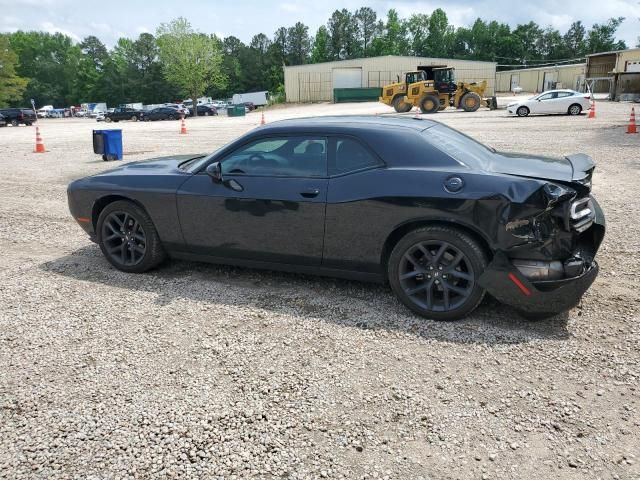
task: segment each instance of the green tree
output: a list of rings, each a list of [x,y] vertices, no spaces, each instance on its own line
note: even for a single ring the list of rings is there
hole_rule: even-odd
[[[327,24],[328,30],[330,34],[330,49],[332,59],[342,59],[357,58],[361,53],[358,42],[357,35],[358,29],[357,24],[352,13],[345,9],[334,11]]]
[[[626,45],[624,41],[615,41],[615,35],[616,31],[624,20],[624,17],[619,17],[615,18],[610,18],[605,24],[594,24],[587,34],[587,53],[593,53],[625,49]]]
[[[38,105],[66,106],[78,101],[75,89],[75,79],[81,54],[80,50],[69,37],[59,33],[52,34],[34,31],[30,32],[19,31],[8,35],[10,47],[18,57],[18,63],[15,68],[18,76],[29,79],[21,104],[27,104],[32,97]]]
[[[525,64],[533,60],[541,60],[541,55],[539,49],[539,40],[543,32],[541,28],[534,22],[530,22],[526,24],[519,25],[514,29],[513,34],[515,42],[514,45],[514,60],[519,62]]]
[[[209,88],[213,86],[222,87],[227,80],[221,72],[222,57],[221,44],[216,38],[195,32],[187,20],[181,17],[167,24],[161,24],[157,31],[157,39],[160,59],[163,65],[165,76],[172,83],[180,87],[185,95],[190,95],[195,105],[198,98]],[[197,115],[196,108],[193,113]]]
[[[4,34],[0,36],[0,106],[6,106],[9,104],[17,104],[21,97],[27,86],[28,80],[17,75],[15,69],[18,59],[16,53],[10,49],[8,36]]]
[[[428,34],[426,46],[429,56],[436,57],[446,57],[450,55],[454,38],[454,28],[448,24],[448,19],[446,14],[442,9],[438,8],[433,11],[429,18]]]
[[[567,52],[568,57],[574,58],[584,56],[586,49],[586,30],[581,21],[577,21],[572,23],[570,27],[563,37],[563,42]]]
[[[371,56],[372,52],[372,43],[381,33],[381,26],[377,19],[377,15],[375,11],[369,7],[362,7],[355,12],[353,18],[357,26],[357,32],[360,51],[364,57]]]
[[[307,63],[310,54],[311,42],[308,31],[308,27],[300,22],[298,22],[287,30],[286,43],[287,48],[286,51],[289,65],[298,65]]]
[[[421,56],[427,56],[427,43],[429,24],[429,15],[420,13],[418,14],[413,14],[407,22],[407,27],[411,51],[414,55]]]
[[[387,14],[387,20],[384,26],[384,31],[382,35],[373,40],[373,49],[376,55],[408,55],[410,48],[407,39],[407,35],[408,31],[407,24],[404,20],[400,19],[396,9],[390,9]]]
[[[332,59],[331,48],[331,39],[328,30],[323,24],[319,28],[313,41],[313,46],[311,52],[311,63],[317,63],[330,61]]]
[[[112,81],[114,75],[113,66],[107,49],[103,43],[95,36],[87,36],[79,45],[82,55],[80,59],[75,79],[75,91],[81,101],[88,102],[94,102],[103,101],[111,104],[117,101],[117,94],[120,89],[116,90],[116,86],[105,78],[108,70]]]

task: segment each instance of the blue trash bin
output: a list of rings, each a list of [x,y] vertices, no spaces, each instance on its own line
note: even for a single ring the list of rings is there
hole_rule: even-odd
[[[104,161],[113,160],[122,160],[123,156],[122,129],[111,129],[107,130],[93,130],[93,137],[94,153],[101,154]]]

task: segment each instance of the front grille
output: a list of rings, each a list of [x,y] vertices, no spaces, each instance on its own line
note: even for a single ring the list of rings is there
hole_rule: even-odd
[[[578,232],[582,232],[588,229],[593,223],[595,217],[595,213],[589,196],[579,199],[572,202],[570,209],[570,217],[569,222],[572,229]]]

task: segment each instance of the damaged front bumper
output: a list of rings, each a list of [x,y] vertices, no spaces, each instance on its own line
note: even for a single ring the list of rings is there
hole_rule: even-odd
[[[575,307],[596,278],[599,270],[598,264],[594,260],[585,265],[584,271],[577,276],[553,280],[532,281],[525,277],[521,272],[503,253],[499,251],[479,279],[479,284],[500,302],[511,306],[523,312],[538,314],[553,314],[560,313]]]
[[[555,230],[553,234],[564,239],[553,248],[554,242],[539,244],[533,242],[527,247],[518,248],[508,251],[501,250],[496,252],[493,259],[479,279],[479,284],[500,302],[511,306],[522,312],[532,314],[557,314],[575,307],[597,277],[599,270],[595,257],[605,234],[605,217],[596,199],[590,196],[581,200],[573,201],[566,216],[565,234]]]

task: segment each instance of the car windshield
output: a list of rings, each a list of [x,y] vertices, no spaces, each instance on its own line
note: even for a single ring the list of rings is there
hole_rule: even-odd
[[[451,157],[460,163],[466,166],[479,169],[485,169],[488,163],[490,163],[495,153],[494,149],[486,146],[462,133],[449,127],[439,124],[427,129],[422,132],[423,137],[433,146]]]

